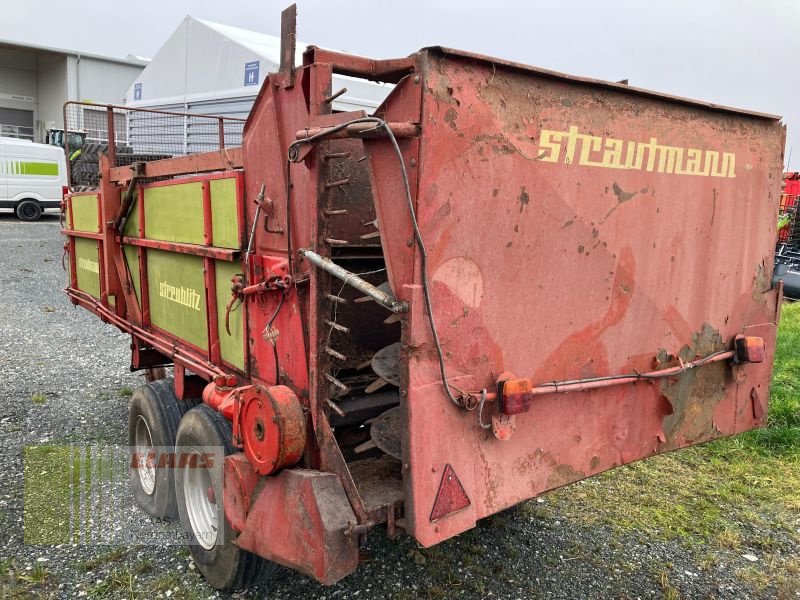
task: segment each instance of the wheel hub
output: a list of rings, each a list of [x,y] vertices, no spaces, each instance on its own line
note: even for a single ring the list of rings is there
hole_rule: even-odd
[[[152,438],[149,427],[143,416],[139,415],[137,418],[135,428],[135,449],[139,462],[137,472],[140,484],[144,492],[149,496],[153,494],[155,490],[155,479],[156,473],[153,454],[153,447]]]
[[[219,516],[213,484],[209,470],[202,465],[201,452],[194,447],[186,451],[193,458],[189,460],[183,470],[183,479],[186,510],[195,539],[204,549],[209,550],[215,546],[217,540],[219,524]]]

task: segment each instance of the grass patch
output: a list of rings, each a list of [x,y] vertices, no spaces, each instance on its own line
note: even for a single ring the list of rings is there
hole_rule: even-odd
[[[127,549],[123,547],[116,547],[103,554],[90,560],[78,564],[78,567],[81,571],[86,572],[92,571],[103,565],[122,560],[127,554]]]
[[[668,569],[662,569],[658,574],[658,580],[663,593],[664,600],[680,600],[680,595],[678,589],[671,583],[669,571]]]
[[[86,589],[88,598],[129,598],[132,600],[138,596],[134,574],[130,570],[124,569],[115,569],[111,573],[98,583]]]
[[[19,600],[46,596],[51,590],[53,582],[53,577],[43,565],[36,563],[30,571],[20,571],[13,558],[0,559],[0,597],[4,600]]]
[[[36,404],[42,404],[46,403],[47,399],[47,395],[44,393],[36,393],[31,396],[31,401]]]
[[[50,576],[50,574],[46,568],[37,562],[31,570],[17,576],[17,579],[24,582],[38,585],[47,581]]]
[[[128,398],[132,396],[134,391],[132,387],[127,386],[123,386],[119,391],[119,395],[122,397]]]
[[[153,571],[153,563],[147,559],[137,563],[133,568],[121,567],[113,569],[107,576],[86,589],[88,598],[108,599],[128,598],[132,600],[145,598],[164,597],[166,592],[171,590],[170,594],[171,600],[198,600],[205,597],[195,590],[185,588],[179,573],[167,572],[149,580],[144,580],[143,576]]]
[[[784,306],[779,332],[767,428],[657,457],[608,472],[585,482],[550,494],[558,510],[577,520],[589,523],[606,523],[618,531],[637,531],[662,540],[678,539],[690,545],[707,544],[737,552],[746,547],[770,554],[783,545],[800,543],[796,520],[800,514],[800,303]],[[753,580],[752,574],[745,568],[741,574],[743,579]]]

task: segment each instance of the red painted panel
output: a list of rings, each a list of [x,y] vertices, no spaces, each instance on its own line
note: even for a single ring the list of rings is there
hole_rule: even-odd
[[[527,413],[515,416],[516,430],[507,442],[480,427],[475,413],[456,408],[444,396],[419,285],[419,252],[413,284],[403,289],[412,307],[404,338],[411,357],[408,368],[407,515],[410,530],[423,545],[433,544],[472,526],[475,520],[542,492],[652,454],[752,428],[762,423],[774,348],[776,293],[769,290],[781,172],[783,132],[778,120],[728,112],[549,76],[472,58],[446,57],[432,50],[424,63],[422,133],[418,161],[417,215],[429,255],[428,273],[434,309],[451,383],[464,390],[491,389],[503,371],[535,383],[639,372],[695,358],[730,347],[735,335],[756,324],[767,343],[767,362],[743,367],[747,383],[735,385],[729,364],[721,362],[696,369],[680,377],[574,393],[538,396]],[[473,504],[432,524],[430,518],[445,463],[451,463]],[[373,156],[375,181],[398,181],[398,162]],[[387,243],[395,279],[408,275],[398,243]],[[397,197],[391,203],[378,190],[378,215],[397,213]],[[389,98],[386,113],[398,112],[408,97]],[[392,227],[401,228],[409,217],[397,215]],[[376,141],[373,153],[388,151]]]

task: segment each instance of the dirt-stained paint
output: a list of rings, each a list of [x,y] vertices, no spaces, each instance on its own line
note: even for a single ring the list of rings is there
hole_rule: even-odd
[[[665,416],[662,424],[667,447],[682,446],[688,443],[696,443],[716,437],[719,433],[713,422],[714,408],[725,396],[725,390],[728,367],[723,361],[689,370],[678,377],[662,379],[661,391],[672,407],[672,413]],[[719,331],[708,324],[704,324],[700,332],[692,334],[692,343],[683,347],[679,353],[680,360],[687,362],[726,348]],[[659,362],[665,367],[678,365],[678,361],[663,350],[658,355]]]
[[[588,476],[582,471],[580,471],[567,464],[560,464],[553,469],[548,478],[546,485],[548,489],[556,488],[582,479]]]
[[[525,186],[522,186],[521,191],[519,196],[520,208],[520,212],[522,213],[524,209],[529,203],[530,197],[526,190]]]
[[[763,262],[761,262],[756,266],[752,289],[752,299],[759,302],[763,300],[763,294],[770,290],[771,284],[767,271]]]
[[[457,130],[456,120],[458,116],[457,111],[452,107],[447,110],[444,116],[445,121],[453,130]]]

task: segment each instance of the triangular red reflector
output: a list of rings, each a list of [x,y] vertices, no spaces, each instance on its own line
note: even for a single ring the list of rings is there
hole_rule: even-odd
[[[430,521],[434,522],[443,517],[467,508],[471,504],[465,490],[450,464],[446,464],[430,517]]]

